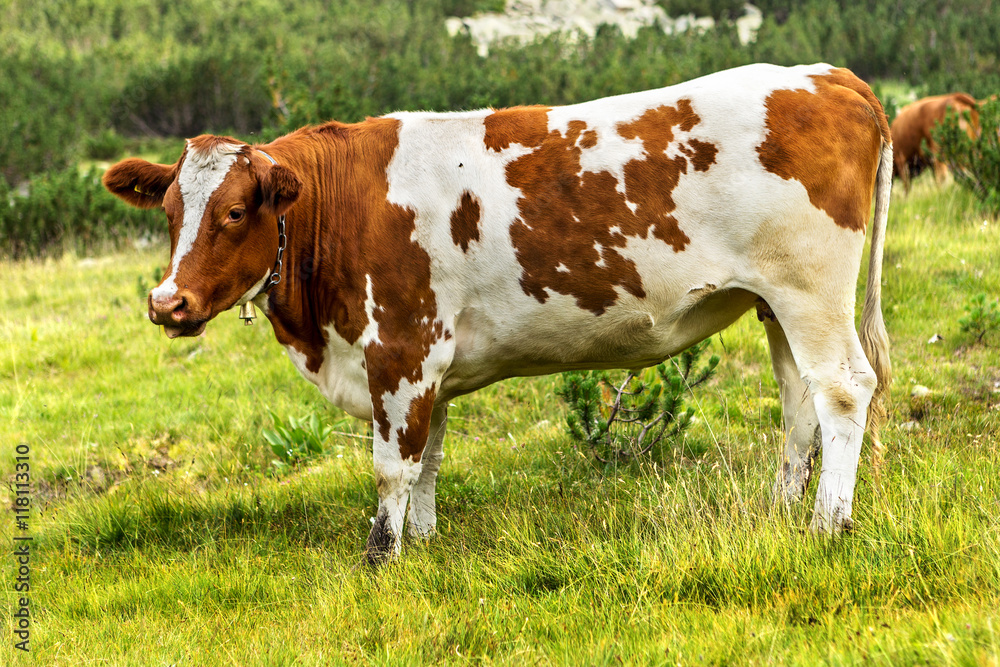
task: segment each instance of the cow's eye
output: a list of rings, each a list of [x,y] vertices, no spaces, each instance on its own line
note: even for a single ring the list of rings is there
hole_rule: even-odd
[[[245,209],[239,208],[235,208],[228,211],[227,222],[230,223],[235,223],[240,221],[244,218],[245,214]]]

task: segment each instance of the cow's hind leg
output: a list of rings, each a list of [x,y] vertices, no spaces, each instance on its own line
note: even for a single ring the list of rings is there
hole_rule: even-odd
[[[841,308],[809,308],[810,302],[817,303],[805,295],[800,295],[798,299],[789,301],[784,308],[769,300],[785,335],[801,377],[812,397],[815,413],[821,428],[822,461],[811,528],[815,532],[838,532],[852,527],[851,513],[859,459],[866,422],[867,410],[877,384],[875,373],[862,348],[849,310]]]
[[[421,456],[421,471],[412,489],[408,514],[408,529],[411,537],[426,539],[434,535],[436,528],[435,492],[437,475],[443,459],[443,440],[446,432],[447,410],[445,406],[435,407],[431,417],[430,432],[427,444]]]
[[[787,340],[779,323],[769,314],[761,315],[768,338],[773,369],[780,391],[785,438],[782,459],[779,464],[774,490],[774,497],[789,502],[797,502],[802,500],[812,475],[813,462],[820,449],[821,441],[820,423],[815,410],[813,400],[808,387],[801,377]]]

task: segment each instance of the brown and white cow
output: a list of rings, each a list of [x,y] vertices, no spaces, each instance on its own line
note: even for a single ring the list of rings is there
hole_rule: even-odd
[[[980,132],[978,107],[976,100],[966,93],[957,92],[948,94],[922,98],[902,108],[891,124],[891,136],[893,144],[895,172],[903,180],[905,190],[909,191],[911,175],[928,165],[932,166],[937,181],[940,185],[944,180],[948,171],[946,164],[937,159],[938,148],[932,137],[932,129],[944,120],[947,113],[951,111],[959,114],[959,125],[971,139],[978,137]],[[921,145],[926,142],[927,150]]]
[[[802,498],[820,445],[823,455],[812,528],[821,533],[849,527],[860,446],[889,382],[888,345],[880,308],[881,261],[892,174],[892,146],[883,108],[867,86],[849,71],[822,64],[789,68],[758,64],[719,73],[671,87],[562,107],[537,106],[455,113],[398,113],[353,124],[329,123],[299,130],[260,147],[213,135],[192,139],[174,166],[128,159],[110,168],[103,181],[109,190],[136,207],[163,207],[169,221],[172,260],[164,279],[149,295],[149,317],[171,336],[199,334],[216,314],[251,300],[263,309],[296,368],[333,403],[357,417],[374,421],[374,467],[380,503],[366,553],[375,562],[398,555],[405,518],[415,537],[435,532],[435,491],[449,400],[505,378],[587,368],[649,367],[726,327],[756,304],[762,313],[781,393],[787,441],[775,491],[789,500]],[[876,208],[860,340],[854,324],[856,284],[873,194]],[[282,218],[287,239],[276,268]]]

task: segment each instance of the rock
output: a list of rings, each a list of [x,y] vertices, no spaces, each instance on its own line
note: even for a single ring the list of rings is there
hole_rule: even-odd
[[[933,405],[933,392],[928,388],[922,385],[915,385],[911,391],[909,405],[911,418],[918,421],[925,418]]]
[[[572,38],[582,35],[592,39],[601,24],[616,25],[627,38],[634,38],[641,27],[656,26],[668,34],[677,34],[692,30],[708,31],[716,25],[712,17],[697,17],[691,14],[671,19],[655,0],[518,0],[509,2],[504,13],[484,13],[469,17],[450,17],[446,19],[446,29],[452,37],[464,32],[469,35],[481,56],[487,56],[491,46],[508,40],[524,44],[555,32],[561,32]],[[756,6],[745,4],[744,15],[735,21],[738,36],[742,44],[752,43],[762,22],[762,13]]]
[[[744,5],[744,15],[739,18],[735,21],[739,40],[742,45],[746,45],[755,41],[757,32],[763,21],[763,14],[761,10],[755,6],[748,3]]]

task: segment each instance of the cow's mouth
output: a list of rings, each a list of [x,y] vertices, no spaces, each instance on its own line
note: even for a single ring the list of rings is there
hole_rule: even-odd
[[[207,324],[207,320],[203,321],[186,326],[181,326],[163,325],[163,329],[168,338],[172,339],[183,336],[188,337],[192,337],[197,336],[204,332]]]

